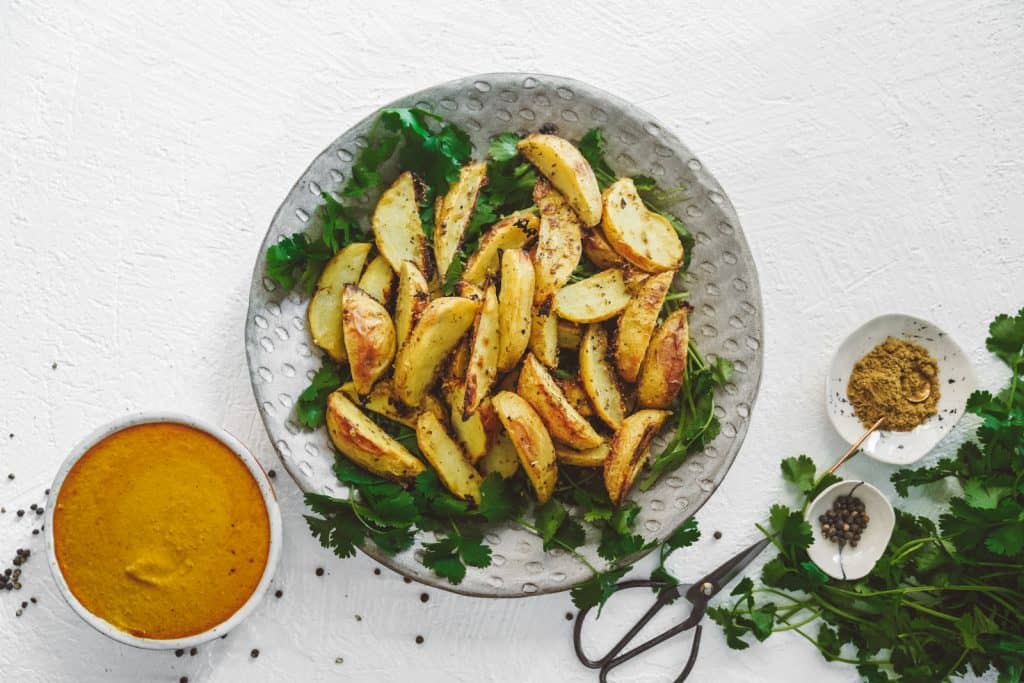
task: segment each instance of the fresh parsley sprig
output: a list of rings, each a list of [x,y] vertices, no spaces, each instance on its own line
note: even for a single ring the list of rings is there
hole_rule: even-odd
[[[982,419],[975,440],[964,443],[954,456],[929,467],[896,471],[891,478],[900,495],[907,495],[911,488],[944,480],[956,484],[962,493],[950,499],[938,522],[897,510],[893,537],[871,574],[854,582],[830,579],[806,556],[813,534],[801,511],[777,504],[770,509],[769,525],[778,554],[763,566],[759,585],[746,578],[733,589],[734,604],[715,606],[708,613],[723,629],[731,648],[748,648],[747,635],[761,641],[780,631],[793,631],[817,647],[827,660],[854,664],[865,681],[927,683],[996,668],[1000,682],[1020,681],[1024,667],[1024,470],[1024,394],[1018,385],[1024,365],[1024,308],[1015,316],[999,315],[990,327],[986,346],[1011,369],[1007,387],[996,395],[979,390],[969,398],[967,410]],[[830,475],[817,476],[812,459],[802,456],[782,461],[782,476],[802,493],[805,506],[836,478]]]

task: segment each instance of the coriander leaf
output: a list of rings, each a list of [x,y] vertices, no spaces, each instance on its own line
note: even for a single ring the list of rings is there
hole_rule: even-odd
[[[581,610],[598,607],[598,618],[603,606],[613,593],[616,585],[628,571],[629,566],[597,574],[586,581],[578,585],[571,590],[571,597],[574,605]]]
[[[319,517],[308,515],[304,517],[312,533],[322,546],[333,550],[338,557],[345,558],[355,556],[357,547],[365,541],[365,528],[352,511],[350,502],[319,494],[306,493],[305,502]]]
[[[508,132],[497,136],[491,139],[489,147],[489,157],[495,161],[502,162],[510,160],[517,156],[518,152],[516,146],[520,139],[518,135],[514,133]]]
[[[558,500],[552,498],[538,509],[535,516],[535,526],[544,543],[544,551],[550,550],[551,542],[559,528],[569,515],[566,509]]]
[[[335,475],[341,483],[352,485],[374,485],[386,481],[381,478],[361,468],[350,461],[346,458],[340,457],[336,457],[333,469]]]
[[[637,534],[618,534],[605,529],[601,536],[597,551],[602,558],[609,561],[615,561],[641,551],[645,546],[643,537]]]
[[[346,380],[338,366],[328,362],[321,366],[312,379],[310,384],[299,396],[296,402],[295,413],[299,423],[311,429],[315,429],[323,425],[325,416],[327,397],[334,391]]]
[[[1004,314],[997,316],[989,327],[989,336],[986,340],[986,348],[1015,370],[1024,364],[1024,307],[1014,317]]]
[[[707,611],[707,615],[722,628],[726,636],[727,643],[730,648],[737,650],[743,650],[749,647],[748,643],[741,639],[750,630],[737,621],[735,613],[729,608],[725,606],[710,607]]]
[[[744,577],[741,581],[737,583],[730,593],[731,596],[750,596],[754,587],[753,581],[748,577]]]
[[[601,190],[603,190],[614,182],[616,178],[616,174],[610,167],[605,159],[605,148],[602,130],[598,128],[589,129],[576,146],[590,165],[594,172]]]
[[[521,502],[507,480],[497,473],[492,473],[483,480],[480,489],[480,503],[476,511],[489,522],[493,523],[513,519],[521,507]]]
[[[676,528],[664,541],[664,545],[671,550],[679,549],[691,546],[700,539],[701,535],[695,518],[691,518],[682,525]]]
[[[481,537],[474,537],[460,536],[459,549],[461,559],[468,565],[481,568],[491,565],[491,551],[489,547],[485,545]]]
[[[816,467],[813,460],[808,455],[801,455],[797,457],[790,457],[783,460],[780,464],[783,478],[796,486],[801,492],[806,493],[810,491],[814,486],[814,479],[816,471]]]
[[[696,239],[688,229],[683,221],[674,215],[663,211],[657,211],[668,220],[679,237],[684,249],[684,259],[681,270],[685,273],[689,268],[696,243]]]
[[[428,469],[415,477],[412,493],[417,507],[421,514],[434,516],[444,519],[465,515],[470,510],[467,502],[454,496],[444,488],[436,471],[432,469]]]
[[[357,221],[349,212],[347,208],[337,201],[327,191],[320,193],[325,202],[317,211],[322,222],[322,240],[332,254],[337,252],[343,246],[352,242],[354,231],[358,229]]]
[[[734,364],[728,359],[721,357],[717,357],[714,363],[711,367],[712,378],[716,386],[724,386],[730,379],[734,371]]]
[[[980,478],[970,478],[964,485],[964,500],[972,507],[983,509],[996,509],[1001,499],[1012,492],[1012,487],[988,485]]]
[[[424,544],[424,552],[422,563],[436,574],[446,579],[455,586],[461,583],[466,573],[466,566],[483,567],[489,566],[491,562],[491,550],[483,542],[482,538],[475,536],[466,536],[454,531],[452,534],[436,542]]]
[[[757,640],[763,642],[771,635],[775,620],[775,613],[776,607],[775,603],[769,602],[750,610],[749,614],[752,624],[751,631]]]
[[[582,525],[575,520],[569,518],[558,529],[553,540],[553,544],[568,550],[574,550],[586,542],[585,531]]]
[[[411,548],[415,540],[415,531],[413,527],[395,528],[380,532],[376,531],[368,532],[369,538],[383,551],[387,554],[392,556]]]
[[[291,290],[298,282],[306,293],[312,292],[323,265],[331,257],[331,252],[322,240],[311,242],[303,233],[296,233],[288,237],[283,238],[277,243],[268,247],[266,257],[266,272],[268,277],[285,290]]]
[[[1024,522],[1019,521],[1001,526],[991,533],[985,541],[985,546],[991,551],[1000,555],[1011,556],[1018,554],[1024,547]]]
[[[817,641],[817,645],[822,654],[827,661],[834,661],[839,654],[842,644],[836,631],[832,629],[826,624],[823,623],[819,629]]]

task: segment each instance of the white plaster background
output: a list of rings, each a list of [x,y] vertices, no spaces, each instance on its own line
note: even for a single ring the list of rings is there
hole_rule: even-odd
[[[673,558],[675,569],[690,579],[755,537],[752,524],[783,491],[776,471],[779,458],[804,451],[826,464],[844,449],[823,414],[822,384],[831,352],[849,331],[876,314],[902,310],[937,322],[966,348],[984,385],[999,385],[1005,375],[982,348],[988,320],[1024,304],[1024,5],[1014,0],[889,3],[883,0],[671,3],[513,2],[467,7],[379,1],[356,7],[321,2],[63,3],[4,0],[0,7],[0,293],[5,315],[0,332],[0,479],[0,560],[26,545],[34,550],[21,594],[0,594],[0,678],[4,681],[258,681],[592,681],[570,652],[567,594],[497,602],[451,595],[410,585],[365,558],[341,562],[315,545],[301,519],[302,501],[292,483],[279,476],[287,543],[276,581],[285,597],[269,600],[227,639],[202,647],[196,657],[131,650],[92,632],[59,599],[41,557],[43,544],[9,511],[39,501],[60,461],[79,438],[113,416],[144,408],[184,410],[223,425],[249,443],[269,468],[277,461],[256,413],[246,373],[242,333],[250,273],[263,232],[283,195],[314,155],[350,124],[398,95],[469,73],[532,69],[580,78],[642,105],[678,133],[716,174],[736,206],[759,267],[766,309],[766,372],[747,442],[724,485],[699,515],[706,540]],[[735,656],[710,624],[693,679],[719,681],[857,680],[852,668],[827,664],[802,639],[780,636]],[[670,647],[617,677],[639,682],[669,681],[683,655]],[[860,459],[848,472],[885,482],[891,469]],[[31,594],[41,601],[15,619],[16,604]],[[607,617],[600,626],[608,636],[625,621]],[[948,451],[962,435],[963,425],[939,450]]]

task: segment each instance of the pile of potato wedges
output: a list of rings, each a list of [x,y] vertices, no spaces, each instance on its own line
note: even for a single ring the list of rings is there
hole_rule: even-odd
[[[522,466],[539,503],[547,501],[555,490],[559,465],[602,468],[609,497],[616,505],[624,499],[648,456],[650,442],[670,414],[686,374],[689,306],[660,317],[674,276],[683,262],[683,245],[669,220],[647,209],[630,177],[618,179],[602,193],[590,165],[571,142],[551,134],[533,134],[519,141],[518,151],[541,175],[533,190],[534,206],[503,218],[487,228],[467,260],[453,296],[443,296],[440,283],[461,248],[479,196],[487,181],[487,163],[469,163],[436,206],[431,240],[420,221],[417,178],[405,171],[381,196],[371,216],[373,242],[347,244],[326,264],[307,310],[312,340],[336,362],[348,364],[352,379],[328,397],[326,422],[332,442],[349,459],[379,476],[407,483],[428,466],[368,416],[373,412],[414,429],[420,453],[454,495],[479,502],[481,480],[493,471],[510,478]],[[583,256],[600,272],[582,278],[573,276]],[[558,368],[560,354],[575,355],[572,377]]]

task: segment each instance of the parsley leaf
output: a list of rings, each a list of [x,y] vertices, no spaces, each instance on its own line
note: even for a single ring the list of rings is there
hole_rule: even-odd
[[[489,148],[489,154],[490,158],[497,162],[503,162],[511,160],[518,155],[516,146],[519,141],[519,136],[514,133],[504,133],[493,138],[490,143]]]
[[[268,277],[285,290],[290,290],[300,283],[306,293],[312,292],[321,269],[329,259],[332,253],[322,240],[310,241],[303,233],[296,233],[281,240],[268,248],[266,256],[266,272]]]
[[[598,606],[598,618],[603,606],[613,593],[616,585],[628,571],[629,567],[622,568],[596,574],[586,581],[578,585],[571,590],[572,602],[578,609],[582,610]]]
[[[448,579],[454,586],[460,584],[465,577],[467,566],[482,567],[490,566],[492,550],[483,543],[482,537],[463,535],[455,531],[446,537],[432,543],[424,544],[424,554],[422,563],[440,577]]]
[[[486,477],[480,487],[481,500],[477,512],[489,522],[494,523],[511,519],[517,515],[524,502],[513,490],[508,480],[504,479],[501,475],[495,472]]]
[[[296,402],[295,412],[298,422],[311,430],[324,425],[327,397],[345,382],[345,378],[340,368],[333,363],[325,362],[313,377],[310,384],[299,396]]]

